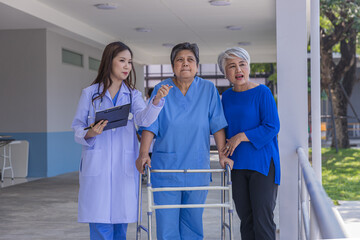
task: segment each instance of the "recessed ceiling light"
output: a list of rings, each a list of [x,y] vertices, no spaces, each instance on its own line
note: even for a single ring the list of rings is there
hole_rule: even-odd
[[[95,7],[99,9],[106,10],[116,9],[118,6],[117,4],[113,3],[101,3],[99,4],[94,4]]]
[[[214,6],[226,6],[231,4],[230,1],[231,0],[210,0],[209,3]]]
[[[175,44],[171,43],[163,43],[162,46],[171,48],[175,46]]]
[[[240,26],[227,26],[226,28],[229,30],[238,31],[236,30],[240,30],[243,28]]]
[[[249,42],[238,42],[238,45],[243,46],[248,46],[252,44]]]
[[[138,32],[151,32],[151,29],[147,28],[139,27],[140,28],[136,28],[134,29]]]

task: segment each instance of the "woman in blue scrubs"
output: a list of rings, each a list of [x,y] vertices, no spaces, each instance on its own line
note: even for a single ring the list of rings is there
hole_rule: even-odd
[[[233,185],[233,197],[237,212],[241,220],[240,232],[243,240],[275,240],[275,236],[276,226],[273,219],[274,215],[273,212],[276,204],[277,190],[280,183],[280,164],[277,137],[280,128],[280,124],[276,104],[271,91],[265,85],[257,84],[249,81],[250,67],[250,56],[246,50],[238,47],[234,47],[226,50],[219,55],[218,60],[218,64],[221,71],[231,83],[233,87],[224,92],[222,96],[222,100],[225,116],[228,123],[226,130],[227,144],[222,150],[225,155],[229,155],[234,162],[234,164],[231,176]]]
[[[165,107],[160,113],[156,121],[150,126],[142,129],[140,154],[136,164],[139,171],[143,173],[143,167],[146,162],[153,169],[210,169],[210,134],[214,135],[218,149],[222,149],[225,143],[225,133],[224,129],[227,125],[223,112],[219,94],[213,83],[196,76],[199,62],[199,52],[197,44],[181,43],[173,47],[170,58],[175,77],[164,80],[161,84],[166,84],[174,87],[166,98]],[[156,210],[157,240],[203,239],[203,229],[202,220],[203,208],[190,209],[170,209]],[[154,187],[209,186],[210,175],[206,173],[152,173],[152,183]],[[159,205],[166,204],[202,204],[206,201],[207,191],[178,191],[174,192],[154,192],[154,202]],[[156,136],[151,161],[148,153],[151,141]],[[220,154],[220,161],[223,166],[226,162],[232,165],[231,160]],[[160,87],[160,83],[155,88],[152,95],[156,94]]]
[[[90,87],[83,89],[76,113],[72,125],[75,135],[75,141],[82,145],[82,151],[79,175],[78,221],[88,223],[90,227],[90,240],[126,239],[127,223],[137,222],[138,182],[138,172],[135,167],[135,161],[138,156],[138,141],[136,135],[135,124],[142,126],[148,126],[155,121],[164,104],[164,98],[171,87],[163,85],[147,106],[146,106],[140,92],[135,89],[135,73],[132,64],[132,53],[129,47],[120,42],[113,42],[106,46],[103,53],[97,77]],[[94,125],[95,113],[94,112],[129,103],[131,104],[130,115],[126,126],[103,131],[108,121],[101,121]],[[84,129],[91,126],[89,130]]]

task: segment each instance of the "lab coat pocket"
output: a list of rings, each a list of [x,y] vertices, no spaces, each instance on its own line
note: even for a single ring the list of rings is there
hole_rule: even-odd
[[[83,152],[83,154],[81,162],[81,172],[82,176],[97,176],[101,173],[102,151],[100,150],[87,150]]]
[[[135,164],[135,160],[136,155],[134,151],[125,151],[124,164],[124,168],[126,175],[130,177],[134,176],[136,167]]]

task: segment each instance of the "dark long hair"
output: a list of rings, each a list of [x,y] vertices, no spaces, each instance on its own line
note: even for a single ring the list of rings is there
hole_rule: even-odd
[[[98,91],[99,95],[93,98],[92,101],[103,97],[110,86],[112,85],[113,81],[110,76],[112,68],[112,63],[113,59],[117,56],[117,54],[125,50],[128,50],[133,58],[133,54],[131,50],[128,46],[121,42],[117,41],[111,43],[106,46],[103,52],[101,61],[96,79],[93,81],[91,85],[99,83]],[[128,76],[123,82],[125,82],[126,86],[133,90],[136,84],[136,76],[135,71],[133,65],[131,71]],[[104,86],[103,91],[99,94],[101,83]]]

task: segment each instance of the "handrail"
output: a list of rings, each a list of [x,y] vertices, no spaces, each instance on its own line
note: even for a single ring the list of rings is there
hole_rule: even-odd
[[[329,199],[324,189],[316,177],[314,171],[311,166],[306,155],[304,149],[301,147],[297,147],[297,152],[306,187],[311,199],[312,209],[314,211],[319,228],[322,238],[330,239],[341,238],[347,238],[331,207]]]

